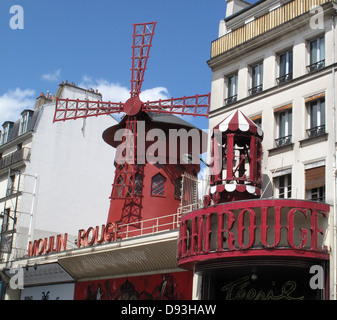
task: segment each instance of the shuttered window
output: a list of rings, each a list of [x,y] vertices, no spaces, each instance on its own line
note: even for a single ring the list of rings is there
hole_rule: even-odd
[[[306,190],[311,190],[309,189],[317,188],[325,186],[325,166],[319,166],[321,167],[311,168],[313,169],[308,169],[305,171],[306,185]]]

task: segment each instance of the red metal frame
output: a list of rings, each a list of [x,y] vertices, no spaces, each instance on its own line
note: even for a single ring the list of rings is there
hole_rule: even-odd
[[[152,45],[152,39],[154,34],[154,30],[157,22],[149,22],[151,23],[134,24],[133,40],[132,53],[131,84],[131,97],[138,97],[141,91],[141,87],[144,79],[144,75],[146,68],[147,63],[149,56],[150,49]]]
[[[77,119],[81,118],[85,118],[102,115],[108,115],[114,113],[118,113],[123,112],[123,103],[119,102],[119,103],[96,101],[83,100],[75,99],[77,100],[56,98],[56,106],[53,121],[54,122]]]
[[[143,104],[142,110],[145,112],[152,112],[185,115],[200,116],[204,117],[208,117],[210,105],[210,92],[209,94],[192,96],[180,98],[173,98],[165,100],[149,101]]]
[[[60,98],[56,98],[56,107],[53,122],[69,120],[73,120],[81,118],[96,117],[100,115],[109,115],[109,114],[125,112],[130,116],[136,115],[129,111],[129,106],[132,98],[125,103],[119,102],[120,103],[97,101],[64,99]],[[137,99],[140,103],[140,111],[147,112],[167,113],[170,114],[198,116],[205,117],[209,117],[210,101],[210,93],[208,94],[191,96],[187,97],[153,101],[148,101],[144,103]],[[134,105],[138,105],[135,102]]]

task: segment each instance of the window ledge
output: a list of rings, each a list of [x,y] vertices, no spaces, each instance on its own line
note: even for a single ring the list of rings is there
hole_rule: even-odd
[[[166,198],[168,196],[165,195],[159,195],[151,194],[151,197]]]
[[[269,154],[269,156],[275,155],[280,153],[293,150],[294,144],[295,143],[291,143],[280,147],[273,148],[268,150]]]
[[[328,133],[326,133],[313,137],[307,138],[299,141],[300,145],[300,147],[302,147],[313,144],[325,141],[329,140],[328,139]]]

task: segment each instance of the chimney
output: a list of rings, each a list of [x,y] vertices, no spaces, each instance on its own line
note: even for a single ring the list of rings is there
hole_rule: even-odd
[[[226,9],[226,18],[234,14],[247,7],[251,5],[251,4],[245,1],[241,0],[226,0],[227,4]]]
[[[34,110],[36,110],[40,108],[43,104],[46,104],[52,102],[53,98],[53,96],[49,94],[49,91],[48,91],[46,96],[45,97],[44,93],[40,93],[40,96],[37,98]]]

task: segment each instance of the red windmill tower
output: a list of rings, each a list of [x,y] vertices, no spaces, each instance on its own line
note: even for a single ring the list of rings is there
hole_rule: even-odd
[[[115,167],[116,167],[109,212],[108,222],[118,222],[125,224],[164,216],[175,213],[180,202],[178,189],[180,193],[180,178],[183,171],[196,177],[200,168],[199,164],[181,164],[179,152],[174,155],[175,160],[169,159],[172,155],[169,151],[170,140],[166,138],[170,129],[197,129],[181,119],[172,115],[184,115],[208,117],[210,101],[210,94],[163,100],[142,102],[140,98],[141,89],[147,64],[156,22],[134,24],[132,55],[131,82],[131,97],[124,103],[81,100],[57,99],[54,122],[123,112],[125,114],[120,123],[105,130],[102,137],[107,143],[116,148]],[[160,141],[161,137],[151,137],[151,129],[159,129],[165,134],[160,148],[160,143],[157,144],[157,149],[153,151],[153,140]],[[201,136],[199,147],[205,137],[201,130],[197,130]],[[188,144],[186,153],[192,153],[192,143]],[[199,148],[198,156],[207,150]],[[156,160],[149,161],[149,155]],[[181,146],[178,141],[177,150]]]

